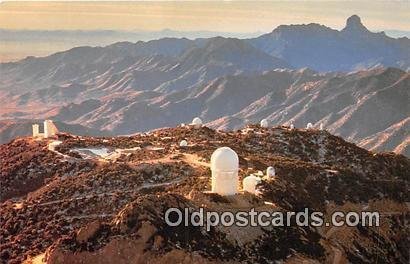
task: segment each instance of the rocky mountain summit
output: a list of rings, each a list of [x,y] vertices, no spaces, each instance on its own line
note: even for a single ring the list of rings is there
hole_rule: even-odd
[[[372,153],[323,130],[311,129],[292,129],[285,127],[262,128],[258,125],[249,125],[244,129],[233,131],[217,131],[204,126],[196,129],[190,126],[160,129],[130,136],[112,137],[78,136],[61,132],[55,139],[36,140],[30,137],[22,137],[0,146],[1,161],[0,258],[5,264],[44,260],[48,263],[269,263],[277,261],[288,263],[326,263],[330,262],[375,263],[409,263],[408,253],[410,232],[408,228],[410,160],[402,155],[390,153]],[[323,212],[327,219],[333,211],[378,211],[382,214],[379,227],[320,227],[292,225],[288,227],[231,227],[215,226],[209,231],[197,226],[168,226],[164,220],[164,211],[171,207],[194,210],[200,207],[219,212],[256,209],[272,212],[301,211],[305,208]],[[210,192],[210,158],[213,151],[222,146],[229,146],[239,155],[239,179],[272,166],[276,169],[276,177],[262,181],[257,187],[260,191],[257,195],[241,192],[234,196],[221,196]],[[181,140],[187,140],[187,146],[180,146]]]

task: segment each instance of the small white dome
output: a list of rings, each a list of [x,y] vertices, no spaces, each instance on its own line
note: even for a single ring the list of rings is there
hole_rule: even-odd
[[[308,122],[306,128],[309,129],[311,129],[313,127],[312,123],[309,122],[309,124]]]
[[[256,186],[261,182],[261,178],[253,175],[252,175],[245,177],[243,180],[243,190],[253,194],[255,194],[256,190]]]
[[[324,129],[323,123],[320,123],[319,129],[322,130]]]
[[[239,167],[239,160],[238,156],[235,151],[228,147],[221,147],[214,151],[211,157],[211,170],[214,171],[229,172],[233,171],[237,171]]]
[[[294,124],[292,122],[290,125],[290,129],[294,129]]]
[[[195,117],[192,121],[191,125],[192,125],[197,128],[201,127],[203,123],[201,119],[199,117]]]
[[[179,145],[181,147],[186,147],[188,144],[186,140],[182,140]]]
[[[262,119],[260,123],[260,126],[263,128],[267,128],[269,124],[268,123],[267,119]]]
[[[276,176],[275,175],[275,171],[274,167],[270,166],[271,167],[268,167],[266,171],[266,175],[268,178]]]

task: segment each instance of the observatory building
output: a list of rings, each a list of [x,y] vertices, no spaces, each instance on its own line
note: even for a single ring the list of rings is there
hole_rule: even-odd
[[[267,128],[269,124],[268,123],[267,119],[262,119],[260,123],[260,126],[263,128]]]
[[[274,167],[271,166],[267,168],[266,173],[267,178],[274,178],[275,176],[275,171]]]
[[[33,124],[32,127],[32,132],[33,136],[32,134],[33,137],[38,137],[43,135],[40,135],[39,129],[39,125],[37,124]]]
[[[186,140],[182,140],[179,145],[181,147],[187,147],[188,145],[187,141]]]
[[[261,182],[261,178],[254,175],[252,175],[245,177],[243,180],[243,190],[253,194],[255,194],[256,190],[256,186]]]
[[[239,160],[238,156],[235,151],[228,147],[221,147],[214,151],[211,157],[212,184],[212,192],[217,194],[226,196],[229,195],[235,195],[238,191],[238,180]]]
[[[55,135],[59,132],[58,131],[52,120],[45,120],[44,123],[44,138],[47,138]]]
[[[58,132],[58,130],[52,120],[45,120],[43,124],[44,124],[44,133],[40,133],[39,130],[39,124],[33,124],[32,127],[33,137],[39,137],[48,138],[53,136],[57,134]]]
[[[199,128],[202,127],[203,122],[202,121],[199,117],[195,117],[192,121],[191,125],[195,128]]]
[[[320,123],[319,130],[323,130],[324,128],[323,123]]]
[[[307,123],[306,129],[312,129],[313,128],[313,124],[309,122],[310,123]]]

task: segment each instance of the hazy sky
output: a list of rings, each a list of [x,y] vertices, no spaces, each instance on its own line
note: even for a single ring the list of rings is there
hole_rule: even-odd
[[[77,46],[89,45],[94,46],[101,46],[120,41],[138,41],[168,36],[183,37],[209,37],[209,33],[205,34],[197,31],[226,32],[224,33],[210,33],[223,36],[244,37],[250,37],[255,36],[255,32],[264,33],[269,32],[279,25],[286,24],[319,23],[337,29],[342,29],[348,17],[354,14],[361,16],[363,24],[373,31],[389,30],[388,34],[392,36],[410,36],[410,0],[402,1],[296,1],[182,1],[98,2],[81,2],[77,1],[43,2],[3,1],[0,5],[0,62],[18,60],[30,55],[42,56]],[[54,32],[54,30],[86,30],[85,35],[81,34]],[[183,32],[178,34],[173,33],[169,35],[152,32],[168,29]],[[96,34],[93,30],[111,30],[122,31],[116,34],[100,33]],[[5,31],[1,29],[18,31]]]
[[[0,28],[7,29],[39,29],[44,30],[67,29],[105,29],[128,30],[160,30],[165,28],[187,31],[203,30],[237,32],[271,31],[275,27],[281,24],[294,24],[315,22],[339,29],[344,26],[346,18],[353,14],[358,14],[369,29],[376,30],[394,29],[399,30],[410,30],[410,1],[266,1],[262,2],[236,1],[205,1],[143,2],[22,2],[18,1],[10,2],[4,2],[0,4]]]

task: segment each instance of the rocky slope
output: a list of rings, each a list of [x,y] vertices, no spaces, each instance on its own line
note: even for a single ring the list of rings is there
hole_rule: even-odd
[[[82,137],[59,133],[58,140],[63,142],[51,151],[46,146],[54,139],[35,141],[30,138],[22,138],[0,146],[2,158],[2,194],[8,192],[8,197],[2,197],[0,212],[1,237],[0,256],[3,262],[16,263],[43,253],[48,263],[161,263],[165,262],[192,263],[269,263],[273,261],[318,263],[346,261],[357,263],[371,263],[380,262],[407,263],[409,243],[408,216],[410,160],[403,156],[390,153],[373,154],[325,131],[278,127],[265,129],[252,125],[242,130],[227,132],[219,132],[205,127],[198,129],[183,127],[160,129],[149,133],[123,137]],[[209,232],[200,227],[167,226],[164,221],[164,210],[170,207],[194,209],[200,207],[218,211],[251,209],[274,211],[297,211],[303,208],[325,212],[327,218],[333,210],[376,210],[382,213],[380,227],[283,227],[215,227]],[[239,154],[240,178],[271,166],[275,166],[277,177],[261,182],[259,197],[244,192],[230,198],[204,192],[210,189],[210,155],[219,146],[229,146]],[[188,141],[188,147],[178,147],[182,138]]]
[[[355,72],[347,74],[335,73],[322,74],[308,70],[276,70],[252,74],[220,77],[202,86],[177,92],[139,92],[127,94],[115,94],[98,99],[85,100],[80,103],[71,103],[54,108],[52,112],[48,112],[47,117],[69,124],[81,124],[80,130],[61,123],[61,130],[78,134],[90,134],[95,135],[107,133],[118,134],[131,134],[137,131],[146,131],[162,127],[173,126],[191,121],[194,116],[200,116],[211,127],[218,129],[241,129],[248,123],[257,122],[266,117],[271,125],[276,125],[294,123],[296,127],[305,127],[309,121],[318,127],[321,122],[327,130],[346,139],[370,150],[393,151],[410,156],[409,148],[410,142],[408,118],[410,114],[409,101],[410,73],[393,68]],[[22,135],[28,135],[32,132],[28,123],[16,130],[12,125],[4,126],[1,132],[2,142],[6,142],[16,135],[17,130]],[[32,115],[32,112],[25,114],[20,113],[20,118]]]

